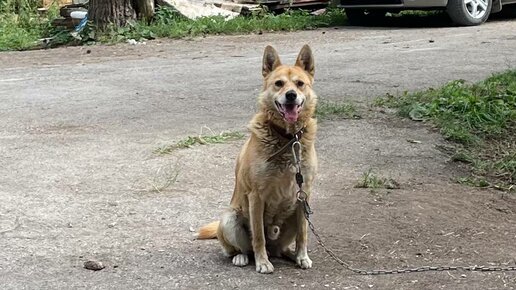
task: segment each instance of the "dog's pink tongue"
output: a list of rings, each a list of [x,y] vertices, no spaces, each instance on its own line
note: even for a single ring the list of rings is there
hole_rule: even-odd
[[[289,123],[294,123],[297,121],[298,117],[298,110],[295,108],[290,109],[290,108],[284,111],[284,116],[285,120]]]

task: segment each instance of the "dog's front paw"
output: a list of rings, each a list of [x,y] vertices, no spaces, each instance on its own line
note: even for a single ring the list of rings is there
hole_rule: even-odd
[[[312,267],[312,262],[308,255],[301,255],[296,257],[296,262],[300,267],[300,268],[304,269],[308,269]]]
[[[233,257],[232,262],[235,266],[243,267],[247,265],[248,265],[249,261],[248,256],[247,254],[238,254]]]
[[[261,261],[257,260],[256,263],[256,271],[263,274],[269,274],[273,272],[274,270],[274,268],[271,262],[266,259]]]

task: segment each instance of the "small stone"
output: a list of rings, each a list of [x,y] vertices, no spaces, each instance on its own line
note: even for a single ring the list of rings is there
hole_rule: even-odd
[[[89,49],[85,52],[88,54],[92,53],[91,52],[91,50]]]
[[[97,261],[89,260],[91,261],[86,261],[84,264],[84,268],[89,270],[98,271],[104,269],[105,267],[101,262]]]

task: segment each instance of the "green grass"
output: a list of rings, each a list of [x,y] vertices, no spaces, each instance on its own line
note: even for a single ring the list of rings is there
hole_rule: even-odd
[[[414,93],[406,93],[399,97],[389,96],[377,100],[377,105],[386,106],[396,108],[401,116],[420,121],[428,121],[434,124],[438,128],[445,138],[459,145],[453,159],[471,164],[473,169],[473,174],[489,180],[496,186],[506,188],[513,186],[516,181],[516,70],[510,70],[503,73],[496,74],[483,81],[473,84],[460,80],[451,82],[438,89],[431,89]]]
[[[387,189],[395,189],[399,188],[399,184],[393,179],[391,178],[380,177],[373,173],[372,169],[367,170],[369,171],[364,172],[361,178],[355,186],[355,188],[361,188],[378,189],[382,188]]]
[[[55,6],[44,16],[38,15],[36,1],[30,0],[16,0],[26,4],[19,10],[15,9],[14,0],[6,0],[0,6],[0,50],[24,50],[40,47],[39,39],[52,37],[50,47],[66,44],[89,43],[95,42],[112,43],[122,42],[130,39],[141,40],[159,38],[184,38],[208,35],[227,34],[240,34],[285,31],[305,30],[340,25],[344,25],[346,21],[345,13],[340,9],[332,9],[322,15],[317,16],[311,15],[307,12],[298,10],[275,15],[271,13],[258,13],[248,16],[240,16],[226,22],[223,17],[209,17],[192,20],[185,18],[175,11],[167,8],[158,9],[153,20],[149,24],[145,21],[135,21],[124,27],[112,27],[100,32],[91,25],[87,26],[80,35],[82,39],[79,42],[62,30],[51,27],[51,23],[58,15],[58,10]]]
[[[171,145],[167,145],[156,149],[155,153],[162,155],[163,154],[169,154],[174,151],[180,149],[185,149],[193,147],[193,146],[223,143],[231,141],[240,140],[246,136],[240,132],[223,132],[217,135],[210,135],[190,136]]]
[[[395,14],[394,16],[397,17],[412,17],[417,18],[426,17],[443,14],[443,11],[437,10],[404,10],[400,12]]]
[[[171,9],[165,8],[161,8],[156,12],[154,21],[149,24],[145,22],[135,22],[123,28],[110,29],[105,33],[96,37],[103,42],[117,42],[128,39],[177,38],[191,37],[214,34],[236,34],[257,33],[279,31],[289,31],[313,29],[320,27],[325,27],[345,24],[345,13],[341,10],[330,10],[329,12],[319,16],[314,16],[302,11],[289,11],[285,13],[276,15],[269,13],[261,13],[249,16],[240,16],[226,22],[223,17],[207,17],[194,20],[187,19]]]
[[[361,118],[357,113],[356,107],[352,104],[341,102],[320,102],[317,106],[316,113],[316,117],[321,120],[330,119],[342,118],[346,119],[353,118]]]
[[[13,50],[25,50],[40,47],[40,39],[58,35],[54,42],[55,44],[69,41],[72,38],[67,36],[63,37],[62,30],[51,27],[51,21],[59,16],[58,6],[52,5],[44,15],[37,13],[38,1],[30,0],[3,0],[0,4],[0,51]]]

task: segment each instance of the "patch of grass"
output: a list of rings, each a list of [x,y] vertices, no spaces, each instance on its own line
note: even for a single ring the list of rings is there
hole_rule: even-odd
[[[399,188],[399,185],[394,179],[390,178],[380,177],[373,173],[372,169],[369,169],[369,170],[363,173],[362,177],[355,186],[355,188],[363,188],[378,189],[382,188],[387,189],[395,189]]]
[[[317,105],[316,114],[317,118],[324,120],[324,119],[345,118],[361,118],[357,113],[356,107],[352,104],[340,102],[321,102]]]
[[[62,44],[99,42],[112,43],[122,42],[131,39],[140,40],[160,38],[178,38],[193,37],[214,34],[238,34],[303,30],[340,25],[344,25],[346,21],[345,13],[340,9],[331,9],[321,15],[312,15],[305,11],[295,10],[280,14],[262,12],[247,16],[239,16],[226,22],[223,17],[207,17],[194,20],[185,18],[176,11],[168,8],[158,8],[154,18],[150,23],[146,21],[135,21],[124,27],[111,27],[99,33],[90,23],[80,34],[82,39],[79,43],[66,31],[51,27],[51,22],[59,15],[57,5],[53,6],[46,15],[39,15],[37,11],[37,0],[5,0],[0,5],[0,50],[22,50],[34,48],[40,46],[39,40],[45,38],[51,38],[50,46],[57,46]]]
[[[461,177],[457,179],[457,181],[458,183],[468,185],[474,187],[480,187],[482,188],[490,186],[490,184],[487,180],[479,178],[471,177],[467,176],[469,177]]]
[[[143,21],[135,22],[126,27],[107,30],[109,31],[100,35],[97,39],[104,42],[117,42],[129,39],[134,39],[139,40],[144,39],[165,38],[177,38],[192,37],[213,34],[236,34],[257,33],[279,31],[291,31],[313,29],[320,27],[326,27],[345,24],[345,14],[342,10],[338,9],[331,10],[324,14],[318,16],[310,15],[308,12],[299,10],[276,15],[271,13],[259,13],[249,16],[239,16],[226,22],[223,17],[206,17],[193,20],[185,18],[175,11],[165,7],[157,10],[154,21],[149,24]]]
[[[210,135],[190,136],[174,144],[161,147],[156,149],[154,152],[161,155],[164,154],[169,154],[174,151],[179,149],[183,149],[190,148],[197,145],[203,145],[223,143],[231,141],[240,140],[244,138],[245,136],[242,132],[223,132],[217,135]]]
[[[418,17],[416,18],[423,17],[433,16],[436,15],[443,14],[443,12],[439,10],[404,10],[400,12],[395,14],[395,16],[402,17]]]
[[[503,73],[496,74],[483,81],[473,84],[469,84],[462,80],[453,81],[437,89],[431,89],[414,93],[406,93],[399,97],[389,96],[377,100],[376,104],[396,108],[401,116],[415,120],[432,122],[440,131],[446,139],[455,142],[459,145],[453,160],[471,163],[475,174],[510,185],[516,183],[516,70],[510,70]]]
[[[40,46],[40,39],[50,37],[60,33],[61,31],[52,27],[51,24],[52,20],[58,17],[59,13],[57,5],[52,5],[45,14],[39,14],[37,10],[38,5],[38,1],[30,0],[5,0],[0,3],[0,51],[13,50],[25,50]],[[62,37],[58,40],[63,41]]]

